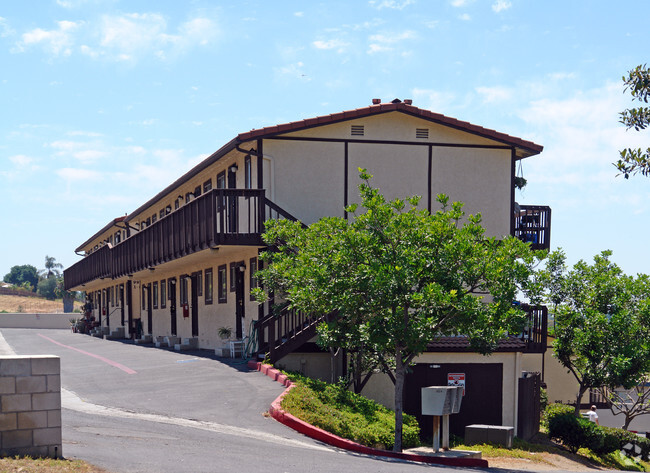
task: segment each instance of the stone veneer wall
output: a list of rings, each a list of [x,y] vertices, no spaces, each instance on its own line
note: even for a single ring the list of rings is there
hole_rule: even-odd
[[[61,411],[60,370],[60,358],[50,355],[41,356],[0,356],[0,456],[25,456],[58,458],[62,457]]]

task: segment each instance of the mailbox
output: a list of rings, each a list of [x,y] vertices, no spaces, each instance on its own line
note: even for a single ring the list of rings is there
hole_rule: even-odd
[[[421,389],[421,395],[422,415],[433,415],[433,448],[434,452],[438,452],[441,446],[445,450],[449,449],[449,415],[458,413],[460,409],[462,401],[464,386],[430,386]],[[441,419],[442,417],[442,439],[440,433]]]
[[[433,415],[438,416],[454,414],[458,413],[460,409],[462,400],[463,387],[432,386],[422,388],[422,415]]]

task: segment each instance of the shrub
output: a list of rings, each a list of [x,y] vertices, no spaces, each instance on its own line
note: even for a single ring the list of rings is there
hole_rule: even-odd
[[[375,402],[350,391],[342,383],[332,384],[292,374],[291,379],[297,384],[283,399],[282,406],[286,411],[307,422],[324,430],[367,446],[390,449],[394,446],[394,412]],[[419,426],[414,416],[404,415],[402,442],[404,448],[419,446]]]
[[[567,405],[557,404],[550,404],[547,409],[545,416],[548,427],[548,432],[550,437],[560,441],[574,453],[582,446],[584,445],[586,440],[585,435],[578,418],[575,416],[573,407]]]
[[[549,436],[561,442],[574,453],[581,447],[588,448],[598,455],[605,455],[621,449],[628,443],[640,447],[642,459],[647,459],[650,454],[650,440],[640,437],[633,433],[622,429],[600,426],[585,419],[576,417],[572,406],[557,404],[550,404],[545,413],[545,418],[548,426]]]

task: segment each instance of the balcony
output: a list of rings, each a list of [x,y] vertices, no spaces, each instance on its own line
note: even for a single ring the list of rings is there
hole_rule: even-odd
[[[546,206],[540,206],[522,205],[515,211],[514,220],[514,236],[530,245],[533,250],[546,249],[550,249],[551,211],[550,207]]]
[[[136,233],[114,247],[106,245],[64,271],[65,284],[66,290],[97,279],[120,277],[153,267],[210,248],[216,248],[222,245],[246,245],[259,246],[263,245],[261,235],[264,230],[264,221],[271,218],[283,218],[295,220],[291,215],[265,198],[264,190],[238,189],[214,189],[187,204],[146,228]]]

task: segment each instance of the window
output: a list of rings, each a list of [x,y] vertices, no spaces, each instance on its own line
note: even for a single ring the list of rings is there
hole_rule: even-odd
[[[190,202],[190,201],[193,196],[191,195],[193,194],[189,192],[185,194],[185,202],[186,204]]]
[[[157,220],[157,214],[154,213],[151,218],[151,222],[152,224],[156,222]]]
[[[165,215],[165,209],[161,209],[159,212],[159,218],[162,219]]]
[[[202,193],[201,186],[198,186],[194,189],[193,196],[194,194],[194,198],[198,198],[201,194]]]
[[[250,300],[252,301],[256,300],[253,294],[253,289],[258,288],[258,283],[256,275],[258,268],[258,258],[251,258],[250,261],[249,283],[250,291]]]
[[[160,281],[160,307],[162,308],[166,308],[167,293],[166,288],[167,290],[166,284],[166,280],[164,279]]]
[[[146,219],[146,225],[147,227],[151,225],[151,219],[150,217]]]
[[[219,189],[225,189],[226,187],[226,174],[224,170],[217,175],[216,180],[216,187]]]
[[[251,157],[252,156],[249,155],[245,156],[244,165],[244,188],[247,189],[251,189],[252,187],[252,170]]]
[[[187,277],[181,277],[180,280],[181,280],[180,291],[180,303],[183,304],[187,304],[188,302],[188,288]]]
[[[232,262],[231,264],[230,262],[230,292],[234,292],[235,290],[235,285],[236,281],[235,279],[236,263]]]
[[[212,183],[211,179],[208,179],[203,185],[203,191],[204,193],[209,192],[212,188]]]
[[[112,285],[109,289],[109,294],[108,292],[110,305],[114,307],[115,306],[114,297],[114,288]]]
[[[141,292],[141,309],[144,310],[146,309],[146,290],[145,292],[146,286],[144,285],[142,285]]]
[[[227,303],[227,265],[222,265],[218,267],[218,303]]]
[[[158,308],[158,282],[153,282],[152,292],[152,296],[153,300],[152,302],[154,310]]]
[[[121,233],[119,230],[117,233],[116,231],[114,238],[115,244],[116,244],[120,243],[121,239]]]
[[[205,304],[213,304],[213,277],[212,268],[207,268],[209,269],[205,269]]]
[[[179,209],[180,205],[179,199],[177,199],[176,201],[175,199],[174,205],[174,209],[177,210]]]
[[[203,275],[202,271],[200,271],[196,273],[197,288],[197,294],[199,297],[203,295]]]

